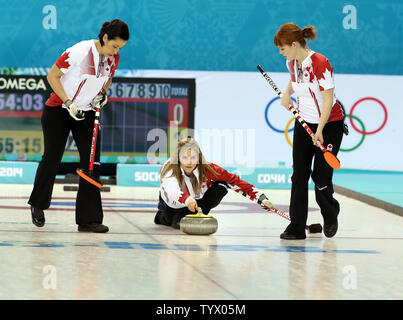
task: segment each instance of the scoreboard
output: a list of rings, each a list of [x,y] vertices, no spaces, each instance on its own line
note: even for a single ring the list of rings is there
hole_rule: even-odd
[[[166,139],[165,144],[169,141],[168,137],[172,134],[170,129],[174,126],[179,129],[194,128],[195,86],[195,79],[171,79],[139,78],[135,79],[125,78],[114,78],[113,82],[108,91],[108,106],[102,111],[101,120],[102,140],[102,156],[112,158],[118,156],[122,159],[123,154],[128,158],[123,162],[138,162],[142,163],[146,161],[138,161],[145,157],[150,147],[155,141],[148,138],[149,133],[156,128],[164,131]]]
[[[149,138],[150,131],[157,129],[168,137],[172,134],[172,126],[179,130],[194,129],[195,88],[195,79],[147,78],[121,78],[115,77],[108,91],[108,103],[101,111],[101,163],[147,163],[147,151],[155,141]],[[51,93],[51,89],[45,76],[20,76],[0,75],[0,160],[17,161],[40,161],[43,151],[43,138],[40,120],[45,103]],[[70,134],[66,147],[62,162],[78,162],[79,158],[76,146]],[[169,155],[159,154],[163,157]]]
[[[39,161],[43,152],[43,137],[40,119],[44,105],[51,91],[49,84],[44,76],[24,76],[0,75],[0,160],[13,161]]]

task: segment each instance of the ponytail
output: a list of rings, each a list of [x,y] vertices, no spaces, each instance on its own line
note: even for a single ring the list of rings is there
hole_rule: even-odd
[[[314,26],[307,26],[302,29],[294,23],[290,22],[282,25],[279,29],[274,38],[274,46],[280,47],[286,45],[290,45],[294,42],[299,42],[302,47],[306,47],[306,43],[305,39],[313,40],[316,39],[316,30]]]
[[[302,29],[302,35],[304,39],[315,40],[316,38],[316,31],[315,27],[311,25],[312,26],[307,26]]]
[[[127,24],[121,20],[117,19],[114,19],[114,20],[103,23],[102,27],[99,33],[98,38],[102,47],[104,44],[103,37],[106,33],[108,35],[108,39],[111,40],[117,38],[127,41],[129,40],[129,30]]]

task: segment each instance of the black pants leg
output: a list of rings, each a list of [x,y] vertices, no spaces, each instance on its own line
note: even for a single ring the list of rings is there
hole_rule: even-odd
[[[334,223],[340,210],[340,206],[337,200],[333,196],[334,191],[332,182],[333,172],[333,168],[330,167],[324,159],[322,152],[319,148],[316,148],[315,152],[314,167],[313,165],[312,179],[315,184],[315,193],[316,201],[321,209],[321,213],[326,224],[330,224]],[[340,148],[343,135],[343,121],[327,123],[323,132],[325,149],[327,146],[331,147],[333,155],[337,155]]]
[[[45,106],[41,119],[44,137],[44,153],[37,169],[33,190],[28,203],[35,207],[44,210],[49,208],[55,179],[64,151],[66,143],[70,130],[71,130],[79,152],[80,158],[80,166],[88,170],[91,142],[93,129],[93,125],[95,113],[92,111],[85,112],[85,119],[81,121],[77,121],[71,118],[67,110],[60,107],[49,107]],[[91,222],[97,222],[101,223],[103,218],[101,198],[99,188],[94,186],[80,178],[79,190],[77,194],[76,205],[76,224],[85,224]],[[99,163],[100,155],[100,133],[97,140],[97,150],[94,161]],[[99,164],[94,166],[94,174],[99,176]]]
[[[290,211],[291,223],[289,228],[296,232],[305,232],[305,228],[308,214],[308,182],[312,172],[312,179],[315,184],[315,190],[316,200],[320,208],[325,221],[330,221],[335,219],[339,211],[339,204],[333,197],[333,187],[332,180],[333,170],[326,162],[320,149],[312,144],[312,140],[300,123],[296,120],[295,122],[293,144],[293,168],[292,183],[290,203]],[[332,122],[327,123],[323,131],[324,141],[325,148],[331,143],[333,147],[332,152],[336,155],[340,148],[343,132],[343,121]],[[312,131],[316,132],[317,124],[308,124]],[[311,170],[313,157],[314,161],[313,171]]]
[[[101,198],[100,189],[80,177],[79,182],[79,187],[76,198],[76,206],[75,215],[76,223],[80,225],[91,223],[91,222],[102,223],[103,219],[102,201]],[[72,133],[78,149],[80,158],[80,167],[88,172],[90,158],[95,112],[91,111],[85,113],[85,118],[83,121],[77,122],[72,126]],[[97,137],[95,155],[94,159],[93,176],[98,180],[100,176],[100,152],[101,130],[99,126]]]
[[[191,212],[187,207],[181,208],[178,209],[169,207],[164,201],[161,196],[159,196],[158,211],[154,219],[155,224],[160,224],[173,227],[174,228],[179,229],[179,223],[181,219],[181,218],[188,214],[195,214],[195,212]]]
[[[296,233],[305,232],[305,228],[308,210],[308,183],[311,172],[312,161],[314,154],[314,147],[312,143],[312,140],[300,123],[296,119],[294,125],[293,146],[293,150],[292,154],[293,158],[293,173],[291,179],[292,182],[290,204],[290,213],[291,223],[289,227]]]
[[[202,210],[203,214],[207,214],[221,202],[224,197],[228,192],[228,187],[226,183],[225,182],[215,181],[206,192],[203,197],[199,200],[197,200],[198,205]]]
[[[44,210],[49,208],[55,179],[64,151],[67,140],[70,130],[70,124],[68,111],[59,107],[51,107],[45,106],[42,115],[41,120],[44,138],[44,152],[41,160],[38,166],[36,173],[33,190],[29,199],[28,203],[33,206],[39,209]]]

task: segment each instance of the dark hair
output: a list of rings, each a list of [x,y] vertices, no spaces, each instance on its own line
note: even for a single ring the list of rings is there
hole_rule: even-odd
[[[127,41],[129,40],[129,29],[126,23],[121,20],[117,19],[114,19],[114,20],[106,22],[103,24],[98,36],[99,39],[102,46],[104,45],[103,38],[103,37],[106,33],[108,35],[108,39],[111,40],[117,38]]]
[[[278,47],[285,45],[290,45],[294,42],[299,42],[302,47],[306,47],[306,43],[305,39],[309,39],[313,40],[316,39],[316,30],[314,26],[307,26],[302,29],[293,23],[286,23],[280,27],[274,38],[274,45]]]

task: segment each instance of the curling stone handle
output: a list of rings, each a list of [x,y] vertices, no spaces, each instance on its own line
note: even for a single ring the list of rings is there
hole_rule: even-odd
[[[196,214],[189,214],[185,216],[189,217],[204,218],[212,218],[212,216],[211,215],[207,215],[203,213],[198,211]]]

